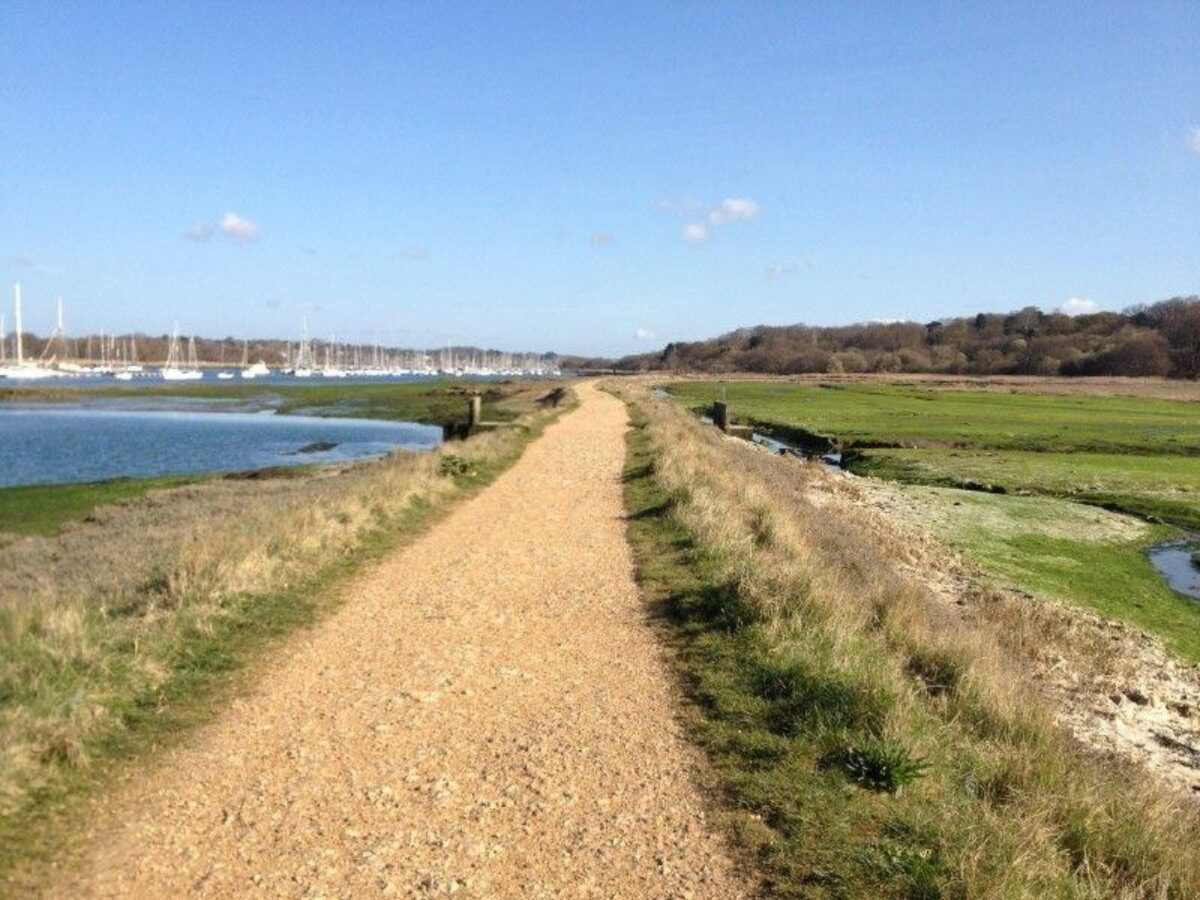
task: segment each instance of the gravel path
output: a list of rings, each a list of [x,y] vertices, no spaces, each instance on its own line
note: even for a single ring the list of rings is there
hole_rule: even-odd
[[[734,871],[692,779],[697,760],[674,718],[673,685],[638,597],[623,531],[620,482],[626,414],[619,401],[583,384],[580,408],[549,428],[510,471],[415,543],[393,555],[351,587],[348,601],[331,619],[293,641],[253,694],[237,702],[191,742],[97,808],[91,849],[81,865],[51,893],[58,896],[202,896],[364,897],[369,896],[718,898],[745,897],[753,888]]]

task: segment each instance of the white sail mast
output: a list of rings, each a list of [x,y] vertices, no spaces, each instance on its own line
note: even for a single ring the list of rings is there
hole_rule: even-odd
[[[16,357],[18,369],[23,366],[22,316],[21,301],[21,292],[20,283],[14,284],[14,305],[16,340]]]

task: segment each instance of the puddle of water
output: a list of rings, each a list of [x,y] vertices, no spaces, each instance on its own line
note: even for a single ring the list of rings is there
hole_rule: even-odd
[[[1192,555],[1200,546],[1195,540],[1180,540],[1158,545],[1148,550],[1148,556],[1151,563],[1172,590],[1194,599],[1200,599],[1200,569],[1192,562]]]
[[[750,437],[751,441],[762,446],[779,455],[791,455],[803,460],[817,460],[832,468],[841,469],[842,453],[808,454],[792,445],[785,442],[757,432],[752,432]]]

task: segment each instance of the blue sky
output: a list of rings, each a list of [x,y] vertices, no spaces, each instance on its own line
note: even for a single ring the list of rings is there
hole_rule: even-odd
[[[413,345],[453,342],[589,353],[625,353],[759,323],[833,324],[875,318],[930,318],[1087,299],[1105,309],[1200,290],[1200,3],[970,4],[617,3],[511,4],[32,3],[0,0],[0,280],[24,284],[28,328],[45,332],[58,294],[66,299],[69,329],[182,329],[208,335],[297,335],[306,314],[315,335]]]

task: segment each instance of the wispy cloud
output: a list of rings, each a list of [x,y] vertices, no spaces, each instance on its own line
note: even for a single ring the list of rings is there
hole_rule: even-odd
[[[222,217],[218,228],[222,235],[233,241],[243,243],[256,241],[259,236],[259,228],[257,224],[232,212],[226,212]]]
[[[759,212],[759,206],[757,202],[748,198],[727,198],[707,215],[711,225],[718,226],[737,221],[747,221],[756,217]]]
[[[212,237],[216,230],[216,225],[213,223],[197,223],[189,228],[184,234],[185,237],[194,241],[205,241]]]
[[[1200,125],[1191,128],[1187,138],[1187,147],[1194,153],[1200,155]]]
[[[34,261],[28,257],[22,254],[15,254],[7,260],[12,267],[24,269],[30,269],[34,267]]]
[[[656,331],[652,329],[644,327],[639,327],[635,330],[634,335],[637,340],[644,340],[644,341],[657,339],[658,335]]]
[[[811,269],[811,263],[806,260],[797,260],[797,261],[773,264],[767,267],[766,272],[768,280],[775,281],[804,273]]]
[[[707,242],[715,230],[734,223],[750,221],[758,216],[760,209],[758,202],[750,198],[727,198],[706,212],[702,218],[694,219],[683,226],[682,235],[685,240],[694,244],[702,244]],[[703,207],[697,207],[689,212],[693,214]],[[671,211],[682,211],[679,207],[674,207]]]
[[[595,249],[602,249],[610,247],[614,245],[615,239],[614,235],[608,232],[601,231],[597,231],[592,233],[589,239],[590,245]]]
[[[1094,301],[1090,299],[1071,297],[1058,307],[1057,311],[1069,316],[1074,316],[1092,314],[1100,311],[1099,305]]]
[[[194,241],[207,241],[217,233],[233,243],[252,243],[259,239],[259,226],[254,222],[228,210],[218,222],[204,222],[195,224],[185,232],[185,237]]]

